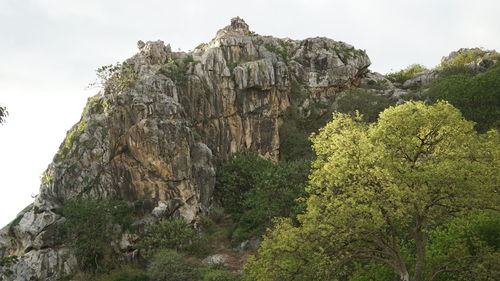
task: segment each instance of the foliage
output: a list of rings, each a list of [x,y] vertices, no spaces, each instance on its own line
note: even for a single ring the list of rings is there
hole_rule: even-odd
[[[208,216],[203,216],[202,218],[201,216],[200,223],[201,229],[205,232],[209,234],[213,234],[216,230],[216,225],[214,221]]]
[[[118,237],[122,231],[129,228],[133,220],[134,207],[122,201],[94,201],[82,199],[78,199],[66,203],[61,212],[65,218],[62,228],[64,233],[64,240],[75,249],[75,253],[82,268],[90,272],[97,272],[105,270],[113,266],[113,262],[112,258],[114,255],[110,246],[110,242]]]
[[[119,63],[107,65],[101,67],[96,70],[97,81],[89,84],[89,88],[96,87],[103,87],[111,92],[118,92],[122,90],[127,87],[132,86],[136,82],[138,78],[138,74],[135,72],[134,65],[124,62],[126,63]]]
[[[369,124],[362,122],[361,116],[352,116],[336,113],[332,121],[311,139],[318,159],[314,162],[308,190],[307,212],[299,217],[300,226],[294,226],[290,220],[278,220],[274,229],[262,243],[258,258],[252,258],[246,268],[249,278],[255,280],[333,280],[357,263],[369,262],[386,265],[403,280],[436,280],[442,267],[454,262],[450,256],[432,263],[426,254],[437,240],[431,235],[458,217],[470,214],[472,210],[492,208],[498,205],[499,196],[496,190],[499,179],[500,157],[499,134],[495,131],[479,136],[473,129],[473,123],[463,119],[459,111],[446,102],[439,102],[428,107],[421,102],[408,102],[402,105],[387,109],[381,114],[377,123]],[[467,243],[452,244],[461,249],[467,248]],[[473,255],[470,260],[481,260],[483,255]],[[491,265],[491,258],[485,264]]]
[[[154,251],[161,249],[167,249],[184,250],[194,241],[197,236],[193,229],[188,224],[183,218],[172,218],[168,219],[165,219],[157,223],[151,225],[147,227],[143,240],[140,242],[139,247],[145,249],[149,255],[154,254]]]
[[[14,255],[10,255],[12,256],[8,256],[0,258],[0,280],[3,280],[3,277],[7,277],[13,274],[13,273],[10,269],[6,269],[3,267],[9,267],[18,262],[18,257]]]
[[[374,122],[377,120],[379,113],[390,106],[394,105],[394,101],[392,101],[389,97],[378,94],[376,92],[364,89],[357,88],[353,88],[341,95],[337,100],[337,109],[336,111],[354,116],[356,111],[357,111],[363,115],[363,121],[368,122]]]
[[[264,43],[263,46],[269,51],[281,57],[286,64],[290,61],[292,55],[291,54],[289,50],[292,45],[288,42],[283,40],[279,40],[279,46],[276,45],[271,43]]]
[[[419,64],[412,64],[406,68],[397,72],[391,73],[386,74],[385,77],[392,82],[401,83],[403,83],[408,80],[414,77],[418,73],[429,70],[424,66]]]
[[[44,171],[41,176],[41,180],[42,186],[48,186],[53,182],[53,178],[49,175],[48,175],[47,171]]]
[[[366,52],[363,50],[358,50],[353,47],[342,42],[337,43],[333,48],[335,52],[339,57],[340,60],[345,64],[347,64],[348,60],[351,59],[356,58],[356,56],[366,55]],[[325,43],[325,47],[327,47],[326,49],[329,49],[326,45],[326,43]]]
[[[310,134],[316,131],[327,123],[330,119],[332,110],[327,103],[325,103],[318,99],[312,99],[307,107],[303,108],[302,112],[296,108],[290,107],[286,110],[283,124],[279,127],[280,139],[280,159],[290,161],[299,161],[312,159],[314,155],[311,149],[311,143],[309,139]],[[302,95],[307,95],[308,90],[301,86]],[[292,91],[295,91],[292,87]]]
[[[201,44],[197,45],[195,49],[200,49],[200,50],[204,49],[209,45],[206,43],[199,43]]]
[[[225,270],[216,269],[212,269],[207,271],[207,272],[203,274],[202,279],[204,281],[237,281],[241,279],[236,275],[230,272]]]
[[[255,186],[257,175],[260,174],[272,164],[268,161],[259,157],[253,153],[245,151],[231,155],[227,162],[220,167],[217,171],[217,178],[216,187],[214,193],[215,197],[220,200],[225,210],[230,213],[237,213],[242,212],[244,198],[244,194],[249,191]]]
[[[82,118],[86,114],[101,114],[105,112],[110,106],[110,101],[107,99],[103,97],[92,97],[87,100],[87,103],[82,113]]]
[[[489,129],[493,128],[500,129],[500,78],[500,63],[497,63],[492,66],[484,73],[473,76],[469,74],[459,74],[446,76],[442,77],[433,83],[426,94],[433,102],[440,100],[446,100],[459,109],[463,113],[464,117],[477,123],[475,128],[480,132],[484,132]]]
[[[369,80],[366,86],[364,87],[368,89],[383,90],[387,90],[389,87],[387,80],[377,80],[379,81],[373,80]]]
[[[225,216],[224,209],[220,207],[211,207],[209,210],[209,217],[214,223],[219,224],[224,221]]]
[[[145,274],[145,270],[138,268],[137,265],[132,264],[128,264],[120,267],[107,272],[100,273],[96,274],[90,274],[82,272],[77,273],[66,277],[61,280],[62,281],[70,280],[75,281],[86,281],[90,280],[95,281],[150,281],[149,275]]]
[[[263,159],[251,152],[233,154],[228,161],[218,170],[215,196],[220,199],[223,205],[236,221],[232,239],[237,242],[263,234],[266,227],[270,226],[273,217],[294,217],[303,210],[303,204],[295,200],[305,194],[304,189],[309,168],[309,162],[291,162],[281,161],[274,164],[270,161]]]
[[[8,116],[8,112],[6,108],[7,107],[4,107],[0,106],[0,124],[4,123],[5,122],[5,118]]]
[[[455,75],[462,75],[471,76],[476,74],[473,69],[464,65],[460,65],[456,66],[449,66],[443,69],[439,72],[439,78],[443,78]]]
[[[487,211],[472,214],[454,219],[445,225],[439,227],[431,233],[429,239],[430,243],[426,255],[427,261],[431,268],[436,268],[441,271],[436,276],[436,280],[442,281],[451,280],[463,281],[470,280],[496,280],[494,277],[500,276],[500,266],[497,261],[500,256],[500,217],[498,212]]]
[[[500,60],[500,54],[495,52],[489,53],[489,52],[479,48],[474,49],[463,49],[459,50],[456,56],[451,59],[447,61],[442,61],[438,68],[443,68],[461,66],[474,62],[477,62],[482,59],[496,60]]]
[[[158,73],[162,74],[172,79],[173,82],[178,86],[186,86],[188,81],[188,74],[187,76],[188,68],[187,64],[195,62],[192,56],[190,58],[189,55],[186,59],[184,65],[174,60],[169,59],[167,63],[158,70]]]
[[[200,276],[200,265],[197,263],[187,258],[183,255],[173,250],[166,249],[162,249],[155,254],[147,270],[149,276],[156,281],[184,281],[199,280]]]

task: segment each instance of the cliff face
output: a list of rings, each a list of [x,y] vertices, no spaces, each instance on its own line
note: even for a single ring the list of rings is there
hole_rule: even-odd
[[[5,280],[56,280],[75,270],[77,264],[71,250],[56,242],[57,228],[64,219],[58,210],[69,200],[84,198],[101,200],[112,199],[130,201],[143,200],[152,219],[177,214],[191,221],[207,211],[215,183],[216,162],[224,161],[230,153],[247,149],[257,152],[264,157],[276,160],[280,157],[280,127],[287,109],[292,108],[304,116],[310,114],[313,103],[330,103],[337,93],[359,83],[366,73],[370,62],[366,54],[345,43],[323,38],[311,38],[300,41],[255,35],[242,19],[234,18],[230,25],[219,31],[211,43],[199,45],[192,53],[174,52],[161,41],[138,43],[139,52],[119,66],[102,69],[103,87],[96,96],[90,98],[80,120],[68,133],[57,154],[43,176],[39,194],[33,205],[21,212],[16,222],[0,231],[0,257],[14,254],[20,256],[19,262],[12,267],[14,274]]]

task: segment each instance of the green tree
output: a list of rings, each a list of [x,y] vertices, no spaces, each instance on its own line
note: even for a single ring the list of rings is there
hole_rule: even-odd
[[[432,261],[429,257],[430,235],[457,217],[462,217],[472,211],[498,207],[499,197],[498,191],[500,150],[498,132],[494,131],[479,136],[473,129],[474,124],[463,119],[460,112],[448,103],[442,101],[428,107],[423,102],[408,102],[402,105],[386,109],[380,116],[377,123],[367,124],[358,116],[353,118],[344,114],[334,114],[334,120],[312,137],[313,147],[317,155],[310,178],[309,195],[306,214],[299,216],[300,226],[294,227],[289,220],[280,220],[262,244],[257,258],[251,259],[246,269],[250,280],[333,280],[344,275],[357,264],[375,263],[391,269],[404,281],[436,280],[448,263],[454,263],[449,257]],[[459,248],[467,247],[467,243],[463,242],[455,246]],[[474,260],[480,258],[471,254],[467,259]],[[458,272],[466,268],[455,268]]]
[[[115,265],[115,252],[110,246],[111,241],[120,237],[121,233],[129,228],[133,220],[134,207],[123,201],[95,201],[83,199],[79,199],[66,202],[62,210],[63,215],[66,219],[62,225],[63,238],[74,250],[81,268],[91,273],[106,271]]]
[[[231,214],[235,222],[234,230],[232,234],[233,242],[237,242],[264,234],[267,227],[271,226],[272,217],[290,217],[295,218],[297,214],[304,210],[304,204],[295,199],[305,196],[305,187],[310,167],[309,161],[280,161],[276,163],[266,160],[251,152],[235,153],[217,172],[216,197],[220,199],[227,212]]]
[[[463,113],[464,117],[477,123],[476,128],[479,132],[484,132],[491,128],[500,129],[500,63],[496,63],[485,72],[474,76],[471,74],[463,71],[454,73],[448,68],[444,70],[452,73],[452,75],[445,74],[431,85],[426,95],[434,102],[441,100],[446,100],[456,107]]]
[[[337,101],[337,106],[336,111],[343,113],[350,114],[354,116],[356,111],[359,111],[362,115],[364,121],[369,122],[375,122],[381,112],[390,106],[396,104],[389,97],[381,95],[370,90],[358,88],[353,88],[340,95]]]

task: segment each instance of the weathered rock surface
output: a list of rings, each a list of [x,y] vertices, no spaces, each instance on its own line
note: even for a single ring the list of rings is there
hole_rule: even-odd
[[[0,234],[0,256],[19,255],[21,260],[13,268],[15,275],[10,280],[56,280],[75,270],[77,265],[71,250],[56,242],[57,226],[65,219],[56,211],[70,200],[81,198],[99,200],[112,199],[129,201],[142,200],[148,203],[151,220],[176,214],[190,221],[207,211],[215,183],[215,165],[233,152],[248,149],[274,160],[280,158],[280,137],[279,128],[283,121],[284,112],[291,106],[307,115],[305,108],[314,101],[330,102],[338,92],[358,84],[367,71],[370,61],[365,53],[345,43],[325,38],[311,38],[299,41],[257,35],[250,31],[247,24],[240,18],[234,18],[230,25],[220,30],[211,42],[200,46],[190,53],[174,52],[161,41],[138,42],[139,52],[122,64],[120,68],[109,76],[102,90],[89,100],[80,120],[69,132],[58,153],[44,174],[39,194],[32,208],[21,215],[19,223],[4,228]],[[125,249],[131,248],[128,238],[115,243]],[[306,90],[306,95],[294,95],[297,85]]]

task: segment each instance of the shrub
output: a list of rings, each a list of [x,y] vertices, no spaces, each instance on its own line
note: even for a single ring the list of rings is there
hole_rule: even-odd
[[[75,249],[75,253],[82,268],[88,271],[95,272],[104,270],[113,265],[113,262],[111,258],[114,254],[110,246],[110,242],[118,237],[121,233],[116,231],[116,225],[122,230],[128,229],[132,223],[134,208],[126,203],[121,201],[93,201],[82,199],[78,199],[66,203],[62,210],[62,214],[66,219],[62,225],[63,235],[65,241]]]
[[[477,62],[482,59],[496,60],[500,60],[500,54],[495,52],[491,52],[478,48],[473,49],[462,49],[458,50],[458,54],[454,57],[447,61],[442,61],[438,68],[443,68],[461,66],[474,62]]]
[[[427,95],[433,103],[440,100],[445,100],[449,102],[460,110],[466,119],[476,122],[476,129],[480,132],[484,132],[490,128],[500,128],[500,78],[500,63],[496,63],[485,72],[474,76],[467,74],[458,74],[441,77],[430,85]]]
[[[459,65],[457,66],[449,66],[443,69],[439,72],[439,78],[443,78],[455,75],[466,75],[471,76],[475,74],[475,72],[469,67],[463,65]]]
[[[202,229],[209,234],[211,234],[215,232],[216,231],[216,227],[215,222],[209,217],[205,216],[200,219],[200,224]]]
[[[224,270],[216,269],[212,269],[203,274],[202,279],[204,281],[237,281],[241,279],[236,275],[231,272]]]
[[[322,101],[312,99],[308,107],[303,108],[303,112],[291,107],[286,110],[284,118],[283,117],[284,122],[279,129],[280,137],[280,160],[295,161],[308,160],[312,159],[314,155],[311,149],[311,144],[309,140],[309,136],[323,126],[330,120],[332,111],[331,107]]]
[[[18,257],[14,255],[10,255],[12,256],[8,256],[0,258],[0,280],[2,280],[4,276],[5,277],[11,276],[14,273],[9,269],[4,269],[4,267],[9,267],[18,262]]]
[[[396,104],[389,97],[378,94],[376,92],[364,89],[354,88],[339,96],[337,100],[337,106],[336,111],[354,116],[355,112],[358,111],[363,115],[363,121],[368,122],[374,122],[377,120],[379,113],[390,106]]]
[[[223,222],[225,217],[224,209],[219,207],[211,207],[209,210],[209,217],[214,223],[218,224]]]
[[[110,91],[115,92],[120,91],[129,86],[131,86],[136,82],[138,78],[138,74],[134,71],[134,65],[126,63],[117,63],[103,66],[97,69],[96,72],[97,80],[94,82],[89,84],[88,88],[99,87],[104,87]]]
[[[217,196],[222,202],[227,211],[232,215],[235,221],[232,236],[233,243],[239,242],[263,234],[274,217],[294,217],[303,210],[303,204],[295,199],[303,196],[309,170],[309,162],[305,161],[299,162],[293,162],[281,161],[275,164],[268,160],[263,159],[253,153],[245,152],[232,155],[229,161],[218,170],[216,192]]]
[[[183,255],[173,250],[164,249],[157,252],[154,256],[152,261],[149,265],[147,271],[149,276],[153,279],[159,281],[181,281],[198,280],[200,277],[200,265],[197,263],[188,259]]]
[[[121,273],[112,279],[112,281],[149,281],[150,279],[148,275],[142,274],[136,275],[132,275],[128,273]]]
[[[139,247],[144,248],[149,255],[154,254],[154,251],[160,249],[167,249],[184,250],[194,241],[197,236],[193,229],[189,226],[183,218],[172,218],[163,220],[158,223],[148,226],[143,240],[139,243]]]
[[[385,77],[392,82],[401,83],[403,83],[408,80],[414,77],[418,73],[429,70],[424,66],[419,64],[412,64],[406,68],[397,72],[391,73],[386,74]]]
[[[158,73],[162,74],[172,79],[174,83],[178,86],[186,86],[188,81],[188,67],[179,63],[176,61],[170,59],[167,63],[159,69]],[[194,62],[194,60],[191,55],[191,57],[186,58],[185,64],[190,64],[188,63]]]
[[[255,186],[256,176],[271,165],[270,161],[265,160],[250,152],[241,152],[231,155],[227,162],[219,168],[217,172],[216,185],[214,196],[219,199],[227,212],[232,213],[238,213],[243,211],[243,206],[244,194]]]

